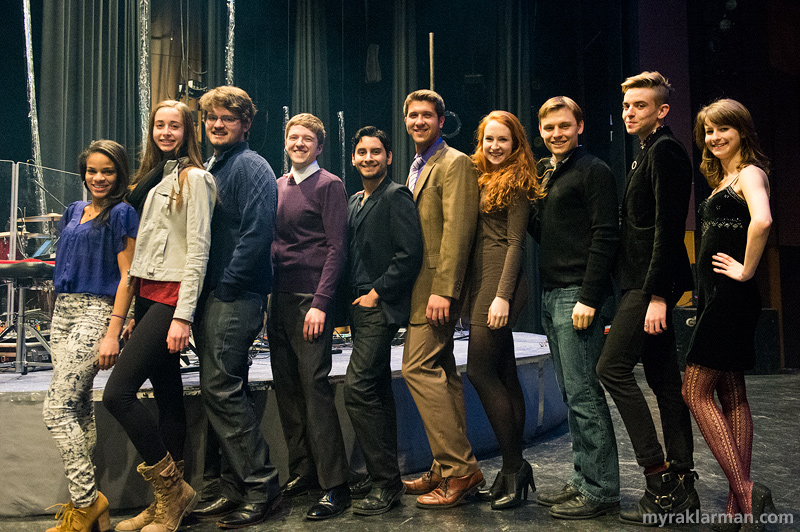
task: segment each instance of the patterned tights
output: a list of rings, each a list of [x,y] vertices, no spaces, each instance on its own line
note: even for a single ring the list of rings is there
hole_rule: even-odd
[[[729,490],[726,508],[726,512],[730,514],[740,513],[747,514],[751,513],[752,483],[750,479],[750,470],[753,436],[753,424],[749,405],[747,399],[743,372],[726,372],[695,365],[688,365],[685,374],[682,392],[683,397],[695,419],[705,440],[729,481]],[[721,409],[714,399],[715,390],[721,404]]]

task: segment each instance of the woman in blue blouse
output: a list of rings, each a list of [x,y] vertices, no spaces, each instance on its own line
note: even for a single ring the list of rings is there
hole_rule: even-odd
[[[109,369],[115,364],[119,351],[119,339],[133,293],[127,281],[127,273],[132,261],[139,220],[134,208],[122,201],[129,184],[129,163],[124,147],[110,140],[93,141],[79,157],[78,164],[83,181],[92,201],[76,201],[69,206],[60,221],[53,285],[58,293],[51,328],[51,354],[54,371],[44,403],[44,420],[57,444],[65,466],[71,501],[60,508],[58,526],[47,531],[99,528],[104,531],[110,528],[107,499],[97,490],[92,456],[96,441],[96,433],[92,395],[93,380],[99,369]]]

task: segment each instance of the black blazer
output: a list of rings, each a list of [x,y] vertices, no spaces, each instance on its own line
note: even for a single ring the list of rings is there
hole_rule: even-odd
[[[393,182],[388,175],[365,203],[359,216],[354,215],[363,197],[363,190],[351,196],[348,203],[348,233],[350,243],[354,239],[365,268],[380,299],[380,304],[388,323],[399,327],[408,324],[410,310],[411,292],[423,261],[423,245],[422,232],[416,205],[408,188]],[[353,264],[348,262],[347,274],[348,296],[353,294],[351,279]]]
[[[692,176],[691,162],[685,149],[673,136],[668,126],[658,131],[636,158],[627,178],[626,190],[621,205],[621,235],[620,248],[615,270],[621,290],[639,289],[650,295],[657,295],[674,304],[685,291],[693,289],[693,281],[686,249],[684,244],[685,226],[691,192]]]

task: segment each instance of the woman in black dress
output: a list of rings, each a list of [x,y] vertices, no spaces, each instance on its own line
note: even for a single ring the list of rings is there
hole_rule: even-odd
[[[701,205],[702,235],[697,265],[698,275],[698,317],[687,357],[687,365],[682,393],[702,433],[729,481],[730,487],[726,510],[733,521],[736,513],[746,520],[751,513],[755,529],[760,529],[759,519],[766,505],[772,506],[769,488],[749,480],[753,433],[752,418],[746,396],[744,371],[752,368],[755,362],[754,337],[761,306],[758,290],[753,277],[765,246],[772,221],[769,203],[768,161],[759,147],[750,114],[741,103],[723,98],[701,109],[695,123],[695,140],[703,152],[701,170],[714,191]],[[738,531],[739,523],[732,522],[718,528]],[[721,404],[721,409],[714,400],[715,390]]]

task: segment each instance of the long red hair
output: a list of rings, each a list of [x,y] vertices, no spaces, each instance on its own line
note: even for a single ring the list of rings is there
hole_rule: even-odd
[[[480,206],[483,212],[491,212],[505,209],[516,200],[520,193],[529,201],[533,201],[544,196],[541,189],[532,152],[524,128],[516,116],[506,111],[494,110],[483,118],[476,132],[476,150],[471,157],[481,174],[478,182],[480,189],[484,192]],[[485,128],[490,121],[496,121],[510,129],[512,140],[512,151],[508,158],[497,168],[492,168],[490,163],[486,160],[482,146]]]

